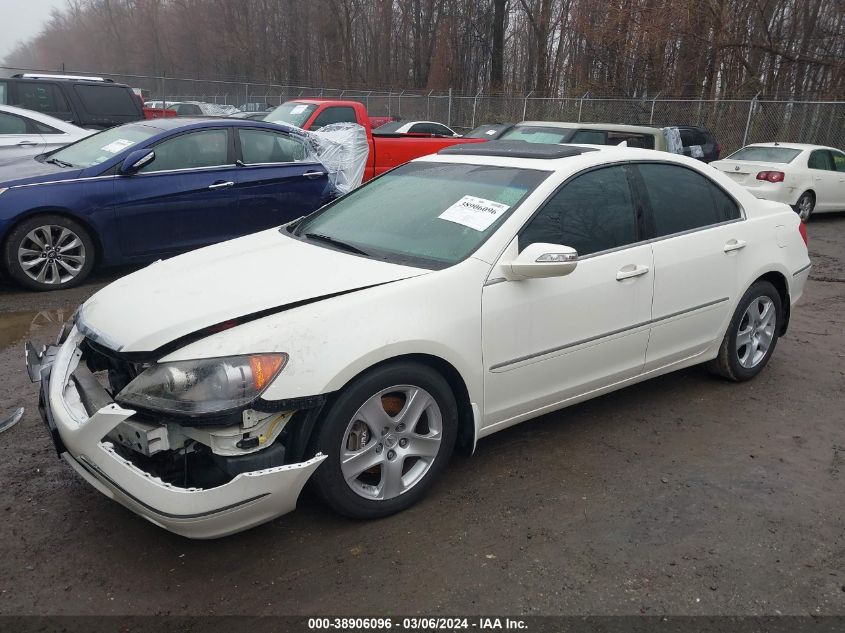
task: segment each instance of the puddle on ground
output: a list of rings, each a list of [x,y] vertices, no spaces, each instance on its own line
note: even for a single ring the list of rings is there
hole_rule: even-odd
[[[39,343],[48,343],[53,341],[57,335],[61,325],[72,316],[73,311],[69,309],[59,309],[57,310],[29,311],[11,312],[0,312],[0,350],[27,339],[32,339]]]

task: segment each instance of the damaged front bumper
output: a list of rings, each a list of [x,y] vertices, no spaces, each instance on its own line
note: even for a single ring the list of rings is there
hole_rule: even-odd
[[[61,345],[51,346],[39,354],[31,344],[26,345],[27,368],[31,379],[41,382],[39,411],[50,432],[57,451],[80,475],[101,492],[157,525],[178,534],[193,538],[217,538],[247,529],[293,510],[302,487],[326,456],[321,454],[300,463],[277,466],[238,474],[226,483],[211,488],[179,487],[147,472],[123,456],[107,436],[136,413],[102,397],[102,392],[87,388],[85,382],[74,377],[82,355],[80,347],[84,337],[74,326]]]

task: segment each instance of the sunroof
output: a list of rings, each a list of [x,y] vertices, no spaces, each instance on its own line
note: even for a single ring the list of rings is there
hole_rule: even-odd
[[[520,158],[549,159],[554,159],[574,156],[593,151],[598,151],[593,148],[579,147],[565,145],[532,143],[520,140],[493,140],[482,143],[471,143],[454,145],[441,149],[437,154],[442,155],[475,156],[494,156]]]

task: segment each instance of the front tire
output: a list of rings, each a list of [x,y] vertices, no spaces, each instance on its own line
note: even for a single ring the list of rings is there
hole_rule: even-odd
[[[782,301],[778,290],[768,281],[757,281],[748,289],[739,302],[720,347],[717,358],[709,363],[708,367],[714,374],[736,382],[750,380],[760,373],[769,361],[778,341],[783,313]]]
[[[338,513],[354,518],[371,519],[386,516],[406,509],[421,499],[446,466],[452,454],[457,436],[458,412],[454,395],[447,381],[437,372],[424,364],[402,361],[379,367],[361,376],[344,389],[325,413],[316,435],[314,449],[329,456],[311,478],[320,496]]]
[[[12,230],[6,240],[3,250],[3,263],[11,278],[20,285],[34,290],[43,291],[57,290],[76,286],[88,276],[94,266],[95,250],[93,241],[87,230],[72,219],[57,215],[43,215],[27,219]]]
[[[809,191],[803,193],[793,208],[801,220],[806,223],[810,218],[814,210],[815,202],[815,196]]]

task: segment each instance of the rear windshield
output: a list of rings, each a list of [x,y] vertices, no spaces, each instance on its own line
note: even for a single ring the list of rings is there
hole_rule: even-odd
[[[575,130],[566,128],[553,127],[525,126],[523,127],[515,127],[509,130],[499,137],[502,140],[520,140],[533,143],[554,144],[565,143],[570,139]]]
[[[789,148],[749,146],[741,149],[726,158],[730,160],[762,162],[779,163],[785,164],[791,162],[802,150]]]
[[[87,110],[91,115],[118,116],[137,116],[140,104],[134,93],[124,87],[101,85],[77,85],[73,88]]]
[[[292,102],[280,105],[268,114],[264,120],[270,122],[288,124],[297,127],[302,128],[313,112],[317,109],[317,105]]]

